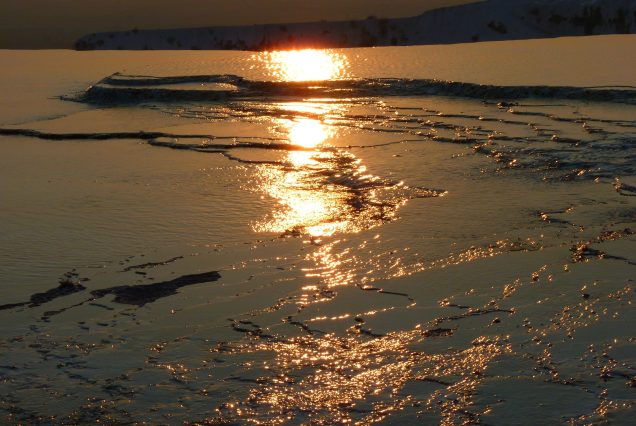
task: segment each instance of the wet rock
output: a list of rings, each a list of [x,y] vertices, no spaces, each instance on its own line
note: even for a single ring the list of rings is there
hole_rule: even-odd
[[[95,298],[101,298],[110,295],[115,295],[113,301],[116,303],[140,306],[155,302],[159,299],[176,294],[180,288],[192,285],[218,281],[222,276],[216,271],[192,275],[187,275],[168,281],[144,285],[131,286],[127,285],[95,290],[90,293]]]
[[[437,328],[435,329],[427,330],[422,333],[424,337],[445,337],[452,336],[454,332],[454,330],[453,329],[441,328]]]
[[[615,190],[621,195],[626,196],[636,196],[636,186],[629,185],[622,182],[618,179],[616,179],[614,185]]]
[[[58,287],[54,288],[42,293],[32,294],[28,302],[15,303],[11,304],[0,305],[0,310],[6,310],[18,307],[27,306],[30,308],[38,307],[55,299],[73,294],[79,292],[83,291],[87,288],[80,283],[69,280],[62,279]]]
[[[51,301],[58,298],[70,295],[75,293],[80,292],[87,288],[81,284],[71,282],[67,281],[62,281],[59,286],[53,289],[47,291],[43,293],[39,293],[32,295],[30,299],[30,303],[29,307],[35,307]]]
[[[134,270],[153,268],[159,266],[164,266],[174,262],[178,260],[183,259],[183,256],[178,256],[164,261],[156,262],[151,262],[138,265],[133,265],[125,268],[122,272],[128,272]],[[140,272],[135,272],[138,274],[144,274],[146,273]]]
[[[509,108],[519,105],[516,103],[506,102],[502,101],[497,104],[497,107],[501,109],[508,108]]]

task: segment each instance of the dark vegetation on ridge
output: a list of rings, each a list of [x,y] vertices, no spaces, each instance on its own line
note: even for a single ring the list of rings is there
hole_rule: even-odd
[[[257,25],[247,26],[144,30],[134,29],[128,31],[91,34],[80,38],[75,45],[76,50],[259,50],[277,50],[307,48],[336,48],[460,43],[608,34],[626,34],[636,32],[636,2],[632,0],[594,0],[588,3],[577,0],[564,0],[557,2],[545,0],[531,1],[489,0],[480,2],[430,11],[415,17],[395,19],[380,18],[371,16],[364,20]]]

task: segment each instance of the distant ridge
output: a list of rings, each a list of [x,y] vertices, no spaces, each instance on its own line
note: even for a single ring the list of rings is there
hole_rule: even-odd
[[[636,33],[636,0],[488,0],[480,2],[434,10],[411,18],[389,19],[370,17],[365,20],[223,27],[144,30],[133,29],[129,31],[96,33],[82,37],[74,44],[77,50],[281,50],[305,48],[329,48],[442,44],[546,38],[569,36]]]

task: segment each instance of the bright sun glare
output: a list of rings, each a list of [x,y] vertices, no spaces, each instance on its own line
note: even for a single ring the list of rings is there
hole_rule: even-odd
[[[312,148],[316,147],[325,141],[329,137],[327,127],[318,120],[306,119],[303,119],[289,123],[289,139],[292,144],[308,148]]]
[[[264,61],[267,68],[276,79],[283,81],[318,81],[343,78],[346,77],[347,69],[349,64],[346,56],[342,54],[326,50],[307,49],[307,50],[284,51],[266,52],[260,55],[260,60]]]

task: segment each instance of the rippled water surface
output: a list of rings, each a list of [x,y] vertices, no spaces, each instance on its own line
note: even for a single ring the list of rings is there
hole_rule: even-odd
[[[1,69],[3,91],[0,120],[0,296],[0,411],[3,423],[300,424],[533,424],[538,411],[545,424],[629,424],[635,413],[636,355],[633,306],[636,229],[636,92],[634,36],[604,37],[453,46],[260,53],[230,52],[0,52],[13,66]]]

